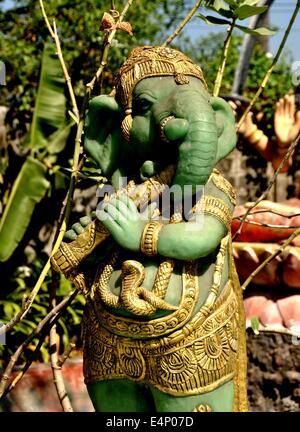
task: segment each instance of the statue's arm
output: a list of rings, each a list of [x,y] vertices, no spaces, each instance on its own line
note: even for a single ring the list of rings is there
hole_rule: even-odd
[[[157,246],[158,253],[169,258],[176,258],[182,260],[191,260],[207,256],[216,250],[222,239],[230,230],[231,220],[235,202],[232,197],[233,191],[227,182],[227,186],[231,193],[227,193],[216,186],[211,179],[205,187],[204,196],[204,201],[209,205],[200,208],[194,212],[188,222],[184,222],[176,224],[167,224],[160,230]]]
[[[202,223],[192,221],[175,224],[164,225],[160,232],[158,240],[157,249],[159,254],[166,257],[182,260],[191,260],[204,257],[216,250],[222,239],[227,234],[227,228],[220,221],[209,215],[204,215]]]

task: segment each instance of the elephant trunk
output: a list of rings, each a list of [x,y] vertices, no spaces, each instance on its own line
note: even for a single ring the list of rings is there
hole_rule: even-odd
[[[177,105],[177,112],[174,111],[174,119],[172,119],[164,126],[164,133],[167,139],[174,140],[174,132],[178,126],[179,119],[183,119],[187,120],[188,124],[184,138],[179,140],[178,155],[178,163],[173,183],[182,187],[187,186],[192,186],[194,191],[196,186],[205,185],[215,165],[217,154],[218,133],[214,113],[211,107],[207,103],[201,103],[203,98],[198,92],[192,95],[186,91],[186,97],[180,99]]]

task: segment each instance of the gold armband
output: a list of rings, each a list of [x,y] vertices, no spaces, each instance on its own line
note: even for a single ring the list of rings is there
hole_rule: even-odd
[[[234,189],[230,182],[223,177],[217,169],[214,169],[212,175],[211,174],[211,179],[214,185],[221,191],[226,194],[230,201],[235,207],[236,203],[236,194]]]
[[[264,135],[263,131],[261,130],[256,130],[254,134],[249,137],[248,140],[251,145],[254,145],[258,143]]]
[[[159,233],[163,226],[164,225],[157,221],[150,221],[145,227],[142,235],[141,242],[141,251],[148,256],[155,256],[157,253],[157,244]]]
[[[226,205],[224,201],[218,198],[211,196],[205,196],[204,199],[204,213],[213,216],[219,220],[220,222],[224,224],[228,231],[230,228],[233,211]]]
[[[244,136],[244,138],[248,139],[250,137],[255,133],[257,132],[258,128],[255,124],[253,124],[250,130],[246,131],[247,132],[243,134]]]

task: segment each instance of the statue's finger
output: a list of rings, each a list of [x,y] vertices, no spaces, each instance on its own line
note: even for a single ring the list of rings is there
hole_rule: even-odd
[[[105,209],[103,210],[108,213],[111,218],[117,223],[124,223],[126,220],[126,218],[118,208],[117,209],[115,205],[109,203]]]
[[[88,216],[83,216],[85,217],[81,217],[79,220],[82,227],[85,227],[91,223],[91,218]]]
[[[106,211],[105,210],[101,210],[97,212],[97,216],[98,218],[103,224],[111,233],[114,232],[121,232],[121,228],[117,223],[115,219]]]
[[[80,223],[78,222],[72,225],[72,229],[76,232],[74,233],[81,234],[84,230],[84,229]]]
[[[66,242],[73,241],[77,238],[77,234],[74,230],[70,229],[72,230],[68,230],[65,234],[63,240]]]
[[[135,213],[137,212],[137,208],[135,204],[131,198],[126,195],[120,195],[118,198],[119,200],[125,204],[126,204],[127,208],[134,213]]]

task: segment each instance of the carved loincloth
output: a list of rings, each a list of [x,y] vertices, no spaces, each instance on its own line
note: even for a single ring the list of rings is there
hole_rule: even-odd
[[[112,379],[128,379],[136,381],[144,381],[151,384],[163,392],[176,396],[183,396],[200,394],[208,392],[233,379],[237,360],[238,326],[238,302],[231,282],[228,282],[220,298],[216,301],[213,311],[208,316],[200,310],[191,320],[182,303],[177,311],[167,316],[145,322],[117,316],[107,311],[104,315],[102,310],[97,310],[99,303],[88,303],[86,309],[83,320],[84,360],[84,374],[86,383]],[[195,291],[198,291],[198,278],[194,272],[193,280]],[[187,291],[193,290],[190,277],[184,282],[188,284]],[[122,328],[122,323],[126,336],[121,336]],[[198,299],[192,294],[193,302]],[[194,310],[191,303],[189,311]],[[146,336],[148,326],[149,336]]]

